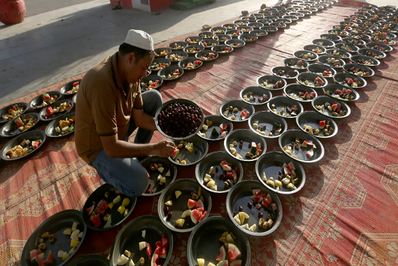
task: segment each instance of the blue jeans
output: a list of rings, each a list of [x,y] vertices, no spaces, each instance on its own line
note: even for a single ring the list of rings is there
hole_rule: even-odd
[[[93,161],[90,161],[92,166],[96,169],[98,174],[106,183],[110,184],[127,196],[137,197],[146,191],[148,184],[148,176],[147,171],[141,164],[137,158],[120,158],[108,157],[104,150],[102,150]],[[162,104],[162,96],[158,91],[154,90],[144,92],[142,95],[143,101],[144,112],[152,116],[154,116],[157,110]],[[153,134],[153,130],[147,130],[139,127],[134,142],[135,143],[149,143]],[[127,141],[129,136],[135,131],[137,127],[132,119],[130,121],[129,129],[124,140]]]

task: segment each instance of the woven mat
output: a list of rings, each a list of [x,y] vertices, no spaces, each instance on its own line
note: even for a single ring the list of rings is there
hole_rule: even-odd
[[[368,80],[368,87],[359,91],[361,98],[350,106],[353,112],[347,119],[336,121],[339,127],[339,134],[331,139],[322,141],[326,151],[325,157],[319,163],[303,165],[307,176],[307,183],[301,191],[293,196],[280,197],[283,205],[283,219],[277,231],[272,235],[264,237],[249,237],[252,253],[252,265],[327,265],[331,263],[358,265],[398,265],[398,229],[397,225],[398,209],[398,142],[396,135],[398,128],[398,109],[396,105],[398,94],[398,82],[393,74],[397,72],[398,64],[395,60],[398,54],[395,49],[376,71],[376,76]],[[49,139],[40,150],[28,159],[11,163],[0,162],[0,265],[18,265],[24,244],[36,227],[52,215],[64,209],[81,209],[89,195],[103,183],[94,170],[78,158],[72,136],[57,140]],[[160,89],[165,101],[174,98],[184,98],[192,100],[201,106],[206,114],[217,114],[222,103],[228,100],[237,99],[242,88],[256,84],[256,77],[269,73],[273,66],[281,65],[284,58],[290,57],[294,51],[300,49],[349,15],[354,13],[358,7],[334,6],[275,34],[271,35],[228,56],[222,56],[213,63],[205,63],[200,70],[187,73],[177,82],[166,82]],[[73,257],[78,258],[88,254],[108,255],[114,238],[123,225],[101,233],[89,230],[83,246]],[[173,233],[175,244],[169,265],[187,265],[186,255],[188,234]],[[157,215],[158,197],[140,197],[132,214],[124,224],[141,215]],[[226,194],[213,194],[211,216],[227,216],[225,204]],[[45,91],[57,90],[65,83],[83,76],[82,74],[17,99],[26,102]],[[244,180],[257,180],[253,163],[244,163]],[[194,178],[194,167],[179,168],[177,178]],[[268,151],[280,151],[276,140],[267,140]],[[210,143],[209,152],[223,149],[222,142]],[[156,132],[152,141],[157,141],[164,138]],[[289,129],[298,128],[293,121],[288,121]],[[236,124],[235,128],[247,128],[247,124]],[[46,124],[41,122],[36,128],[44,129]],[[165,46],[175,39],[157,46]],[[311,110],[311,105],[306,105],[305,110]],[[1,148],[7,140],[1,140]]]

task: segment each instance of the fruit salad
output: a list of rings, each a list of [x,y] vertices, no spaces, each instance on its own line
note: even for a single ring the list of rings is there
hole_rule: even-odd
[[[186,41],[188,44],[195,44],[199,43],[199,39],[195,39],[187,38]]]
[[[353,78],[345,78],[345,79],[337,81],[337,83],[347,86],[355,88],[363,86],[362,82],[357,78],[351,79]]]
[[[47,107],[45,117],[45,119],[48,119],[54,117],[54,115],[62,113],[69,111],[72,107],[71,103],[69,102],[63,102],[58,106],[50,107],[52,106]]]
[[[290,107],[288,106],[286,106],[286,110],[284,106],[279,109],[279,112],[275,104],[271,104],[271,111],[276,114],[285,117],[292,117],[297,115],[298,108],[297,105],[294,105]]]
[[[247,102],[258,103],[262,103],[267,101],[268,97],[266,94],[264,94],[261,96],[256,96],[254,93],[254,92],[249,91],[243,95],[243,100],[245,100]]]
[[[290,97],[296,100],[303,101],[307,101],[311,100],[316,97],[316,93],[312,91],[312,92],[309,93],[308,91],[304,92],[293,92],[289,94]]]
[[[206,48],[208,47],[212,47],[217,45],[217,43],[215,42],[209,41],[205,41],[205,40],[201,42],[201,45]]]
[[[314,73],[319,75],[327,78],[328,77],[333,77],[333,74],[330,69],[328,69],[322,72],[316,72]]]
[[[15,120],[14,121],[18,130],[20,131],[19,133],[25,132],[26,131],[33,127],[37,122],[39,120],[35,117],[32,117],[28,119],[26,118],[23,119],[20,117]],[[12,132],[11,134],[13,134]]]
[[[228,46],[224,47],[225,46],[221,46],[219,47],[215,47],[218,48],[217,51],[219,53],[230,53],[232,52],[232,48]]]
[[[317,77],[313,80],[315,81],[311,81],[305,78],[306,79],[300,79],[299,82],[304,85],[310,87],[320,87],[324,86],[325,83],[324,82],[320,77]]]
[[[255,36],[251,36],[253,37],[243,37],[243,40],[246,42],[252,42],[257,40],[257,37]]]
[[[154,62],[150,65],[150,69],[153,70],[157,71],[169,66],[171,64],[164,62]]]
[[[160,81],[158,80],[150,80],[147,82],[142,82],[140,83],[141,87],[145,89],[145,90],[149,90],[158,88],[160,85]]]
[[[238,42],[229,42],[228,45],[235,48],[237,47],[241,47],[244,45],[242,43]]]
[[[57,136],[61,136],[65,135],[74,131],[75,125],[75,116],[74,116],[70,118],[65,118],[64,120],[60,120],[57,127],[55,129]]]
[[[319,136],[329,136],[333,133],[334,129],[329,125],[329,121],[325,120],[321,120],[320,122],[319,120],[319,126],[318,128],[314,128],[311,126],[304,124],[303,129],[308,133]]]
[[[58,95],[50,95],[47,93],[43,93],[42,96],[42,104],[38,105],[34,105],[34,108],[39,108],[44,107],[50,105],[59,99]]]
[[[325,59],[326,63],[335,68],[342,67],[342,62],[336,58],[332,57],[329,57]]]
[[[27,139],[24,139],[21,143],[15,146],[8,151],[6,153],[6,158],[9,159],[16,159],[26,155],[30,153],[35,150],[41,145],[42,141],[41,139],[36,139],[38,140],[31,141]]]
[[[70,94],[77,93],[80,85],[80,81],[75,81],[77,82],[73,82],[72,87],[73,88],[67,91],[66,90],[64,94]]]
[[[177,156],[180,155],[180,151],[183,149],[185,149],[190,153],[192,153],[194,150],[194,145],[193,143],[182,140],[181,140],[173,152],[171,156],[172,159],[177,162],[184,165],[187,164],[191,163],[191,162],[185,159],[182,159]],[[197,154],[197,150],[195,150],[195,154]],[[193,160],[192,164],[194,162]]]
[[[233,31],[226,34],[230,35],[232,37],[238,37],[241,33],[241,31],[239,30],[235,30],[237,31]]]
[[[214,165],[210,167],[209,171],[205,175],[203,180],[203,184],[210,189],[215,191],[228,189],[238,182],[238,176],[239,168],[229,163],[225,160],[221,161],[219,165]],[[224,180],[223,187],[218,187],[218,186],[215,180]]]
[[[324,104],[315,106],[317,110],[327,115],[329,115],[330,112],[332,116],[334,116],[339,117],[344,116],[347,114],[347,110],[342,110],[341,108],[341,104],[336,101],[334,101],[333,104],[328,103],[330,102],[325,102]]]
[[[175,53],[171,53],[167,58],[171,61],[175,62],[180,61],[183,59],[187,58],[186,57],[185,55]]]
[[[320,48],[316,47],[317,48],[312,48],[311,51],[317,54],[321,54],[324,53],[324,50]]]
[[[244,108],[239,112],[239,108],[238,107],[228,106],[223,113],[224,116],[228,118],[226,119],[232,120],[236,120],[240,118],[240,120],[245,120],[249,118],[250,116],[250,115],[249,111]],[[239,115],[237,114],[241,114]]]
[[[314,155],[314,150],[317,149],[316,145],[314,144],[312,140],[305,140],[302,142],[297,138],[291,141],[293,142],[283,147],[284,151],[290,156],[297,159],[301,159],[306,160],[303,158],[299,158],[299,157],[302,152],[306,152],[305,153],[306,158],[310,160]]]
[[[287,62],[287,65],[291,68],[300,69],[304,69],[306,68],[305,63],[301,60],[295,61],[297,60],[289,60],[291,61]]]
[[[369,50],[365,50],[364,53],[365,56],[369,56],[377,59],[382,59],[383,57],[383,55],[382,54],[378,54],[374,52]]]
[[[283,129],[282,124],[279,122],[273,122],[272,130],[271,128],[269,131],[268,136],[279,136],[281,132]],[[255,131],[262,135],[267,135],[267,126],[265,125],[260,125],[259,121],[254,121],[252,125],[252,128],[256,130]]]
[[[59,250],[57,253],[58,257],[63,261],[67,259],[73,254],[80,243],[80,239],[84,237],[84,231],[80,231],[77,227],[78,227],[78,223],[77,222],[73,222],[72,227],[64,230],[63,232],[66,237],[70,237],[71,241],[70,245],[71,249],[68,251]]]
[[[296,185],[298,185],[300,181],[296,173],[296,169],[294,165],[291,161],[288,163],[283,162],[275,161],[273,167],[280,167],[278,171],[278,175],[277,177],[267,176],[265,172],[262,173],[262,179],[266,185],[278,191],[292,191],[297,189]]]
[[[187,53],[196,53],[201,51],[201,49],[196,47],[190,47],[185,50]]]
[[[250,151],[246,152],[244,156],[245,156],[245,159],[253,160],[253,159],[257,158],[261,155],[262,151],[261,143],[249,142],[249,147]],[[238,158],[239,159],[243,159],[242,155],[238,153],[237,149],[236,149],[238,146],[241,151],[243,148],[243,139],[239,140],[239,144],[237,141],[232,141],[229,145],[229,149],[232,155]]]
[[[148,177],[149,179],[151,175],[157,175],[155,182],[156,183],[157,183],[159,188],[162,188],[166,183],[168,177],[171,177],[171,169],[165,169],[165,168],[162,163],[156,162],[158,163],[151,163],[149,166]],[[152,183],[149,183],[148,187],[146,191],[147,194],[151,194],[156,193],[158,189],[154,186],[152,186]]]
[[[201,66],[202,65],[202,61],[198,60],[195,61],[186,63],[187,64],[183,64],[180,66],[184,69],[192,70],[197,68]]]
[[[327,90],[324,92],[328,95],[330,95],[338,99],[346,100],[350,101],[355,99],[355,96],[350,89],[344,88],[341,90],[337,89],[333,91],[329,90]]]
[[[179,69],[176,69],[167,75],[161,75],[161,78],[164,79],[175,79],[181,76],[181,73]]]
[[[369,66],[373,66],[377,65],[370,59],[359,58],[361,57],[358,58],[354,60],[354,59],[352,59],[353,61],[354,62],[360,65]]]
[[[16,104],[12,106],[6,113],[2,115],[2,118],[7,121],[18,116],[24,112],[24,109]]]
[[[181,50],[186,46],[181,44],[175,43],[170,47],[174,50]]]
[[[329,51],[328,53],[329,55],[341,58],[347,58],[347,56],[343,53],[338,52],[337,50],[332,50],[334,51]],[[347,46],[345,46],[340,49],[346,50],[348,49],[343,49]],[[347,45],[348,48],[349,51],[350,49]]]
[[[230,129],[230,125],[227,123],[223,123],[219,125],[219,127],[220,131],[218,131],[216,127],[213,127],[212,131],[211,129],[211,134],[210,138],[215,139],[220,138],[225,138],[228,133],[229,133]],[[207,138],[206,132],[208,132],[209,128],[213,126],[213,122],[209,120],[206,119],[205,123],[203,124],[202,128],[198,133],[201,137],[206,138]]]
[[[225,33],[225,29],[212,29],[211,31],[215,34],[224,34]]]
[[[266,80],[264,80],[260,83],[260,87],[261,86],[267,89],[278,89],[283,87],[283,83],[282,80],[277,80],[275,83],[274,81],[265,79]]]
[[[290,78],[295,77],[297,76],[297,72],[292,70],[278,69],[275,74],[280,77],[285,78]]]
[[[363,77],[367,77],[370,76],[370,72],[365,69],[366,68],[356,67],[352,66],[352,67],[348,69],[348,72],[355,75]]]
[[[165,56],[169,54],[169,51],[168,50],[164,50],[159,53],[161,54],[157,54],[155,51],[155,55],[156,57]]]
[[[200,57],[201,60],[206,61],[214,60],[216,58],[216,54],[212,52],[211,52],[207,54],[202,54]]]

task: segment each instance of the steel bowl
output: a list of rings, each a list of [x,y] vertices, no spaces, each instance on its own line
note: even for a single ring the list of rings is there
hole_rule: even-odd
[[[233,47],[235,49],[241,48],[245,46],[246,45],[245,41],[238,39],[231,39],[224,42],[224,43],[229,46]]]
[[[41,94],[39,95],[30,101],[29,106],[30,108],[34,110],[38,110],[46,106],[42,106],[43,102],[43,94]],[[62,95],[60,91],[50,91],[45,93],[49,94],[51,97],[56,96],[57,98],[58,99],[54,101],[56,101],[62,98]],[[48,106],[48,105],[49,104],[45,105]],[[77,95],[76,93],[75,95]]]
[[[226,119],[231,122],[245,122],[252,116],[255,111],[254,106],[242,100],[231,100],[224,103],[220,106],[220,114]],[[250,115],[246,119],[242,120],[242,115],[241,111],[244,110],[244,109],[248,111]],[[228,110],[227,109],[231,107],[234,108],[236,107],[238,109],[236,112]],[[232,119],[234,115],[235,119]]]
[[[327,95],[323,95],[317,97],[313,99],[312,103],[311,103],[314,110],[325,116],[330,117],[334,119],[340,119],[348,117],[350,115],[351,111],[350,107],[344,102],[336,99],[332,99],[328,96]],[[341,109],[344,113],[345,110],[345,115],[339,115],[341,114],[334,115],[332,110],[331,112],[326,106],[325,108],[325,103],[329,103],[330,105],[334,104],[334,102],[338,103],[341,105]]]
[[[295,69],[300,72],[306,71],[309,64],[308,61],[302,59],[294,58],[287,58],[283,60],[285,66],[291,68]]]
[[[182,60],[178,63],[178,66],[184,70],[188,71],[193,70],[195,70],[199,68],[203,65],[203,61],[198,59],[194,57],[189,57]],[[192,63],[193,67],[194,68],[187,68],[189,63]],[[193,63],[196,62],[197,62],[197,64]]]
[[[46,107],[41,110],[39,114],[40,116],[40,120],[47,122],[55,119],[68,113],[73,109],[74,103],[72,100],[65,99],[61,99]],[[67,110],[61,113],[54,113],[49,117],[46,116],[47,110],[50,107],[54,109],[55,108],[59,107],[62,103],[69,103],[71,107]]]
[[[388,53],[392,51],[394,49],[391,46],[383,43],[369,42],[371,43],[367,43],[366,46],[367,48],[376,49],[381,51],[385,53]]]
[[[169,161],[178,166],[191,166],[196,164],[202,160],[206,155],[208,152],[209,146],[207,141],[203,139],[196,135],[194,135],[194,136],[190,138],[185,140],[188,144],[188,142],[193,144],[193,151],[191,152],[184,146],[186,145],[182,145],[182,148],[179,148],[179,153],[177,157],[178,158],[173,158],[170,156],[168,157]],[[176,146],[183,142],[181,140],[179,141],[175,141]]]
[[[327,118],[323,115],[317,112],[313,111],[306,111],[298,115],[296,119],[296,123],[300,129],[304,132],[311,134],[318,138],[323,139],[331,138],[335,136],[338,132],[338,126],[334,120],[330,118]],[[328,128],[330,127],[334,130],[330,133],[326,132],[320,128],[319,122],[324,121],[329,123],[329,127]],[[319,133],[315,132],[318,131]]]
[[[325,64],[335,69],[342,69],[345,64],[344,60],[338,57],[329,55],[323,55],[324,56],[320,56],[318,59],[320,63]]]
[[[184,41],[185,42],[181,41],[176,41],[178,42],[173,42],[168,45],[168,47],[174,51],[177,50],[183,50],[187,45],[188,47],[188,43]]]
[[[313,73],[300,73],[297,77],[296,79],[299,84],[312,88],[319,89],[320,87],[320,89],[324,87],[328,84],[328,82],[326,78],[320,75]],[[316,83],[315,84],[315,80],[319,80],[319,78],[322,82],[322,84],[320,85]]]
[[[199,53],[195,54],[195,56],[198,60],[199,59],[203,61],[212,61],[216,60],[219,56],[219,54],[211,51],[205,51],[207,50],[203,51]],[[214,54],[214,57],[212,58],[209,56],[212,54]]]
[[[67,83],[60,87],[59,92],[65,97],[72,96],[78,92],[69,92],[74,88],[73,83],[78,82],[80,86],[81,79],[77,79]]]
[[[349,73],[341,72],[342,73],[338,73],[333,77],[335,82],[348,87],[356,89],[360,89],[366,87],[367,83],[365,79],[357,75],[354,75]],[[351,79],[355,81],[356,78],[357,80],[358,81],[353,84],[349,84],[347,80],[351,80]],[[356,84],[358,85],[353,85]]]
[[[35,113],[24,113],[18,117],[13,119],[2,126],[0,130],[0,135],[3,137],[14,137],[22,133],[34,128],[40,120],[39,114]],[[32,119],[32,122],[31,126],[29,129],[25,130],[25,126],[21,131],[18,127],[16,123],[16,119],[17,120],[21,118],[25,125],[26,124]],[[33,122],[35,119],[37,121]]]
[[[163,79],[160,76],[156,75],[150,75],[141,79],[140,82],[141,91],[144,92],[148,90],[154,89],[158,89],[163,83]],[[150,85],[149,82],[155,82],[153,86]]]
[[[365,66],[374,67],[378,66],[380,65],[380,61],[372,57],[361,55],[355,55],[351,57],[352,64],[353,63],[354,63]]]
[[[329,55],[337,57],[343,59],[350,59],[352,55],[351,53],[346,50],[342,49],[335,48],[331,49],[328,49],[326,52],[327,55]]]
[[[374,58],[378,60],[384,59],[386,57],[386,53],[383,52],[377,49],[367,48],[362,48],[358,50],[358,54],[364,55],[365,56],[369,56]]]
[[[305,103],[309,103],[311,102],[313,98],[317,97],[318,95],[315,89],[296,83],[292,83],[287,86],[284,90],[285,95],[290,98],[294,100],[299,101]]]
[[[374,76],[375,72],[374,71],[371,67],[361,65],[354,63],[349,63],[345,65],[344,66],[343,68],[345,72],[355,75],[365,78],[371,77]]]
[[[234,48],[225,44],[221,44],[214,46],[211,48],[211,52],[212,51],[219,54],[220,55],[226,55],[232,53],[234,50]]]
[[[286,66],[276,66],[278,67],[273,67],[271,70],[272,74],[282,79],[293,80],[295,80],[297,75],[300,73],[297,70],[290,68]]]
[[[247,102],[252,105],[256,106],[257,105],[265,105],[272,97],[272,93],[268,90],[262,87],[258,86],[250,86],[245,88],[240,91],[240,98],[246,102]]]
[[[0,124],[3,123],[5,123],[14,119],[27,112],[29,108],[29,106],[27,103],[23,102],[17,102],[19,103],[14,103],[6,106],[0,109]],[[13,117],[8,119],[4,119],[3,115],[5,115],[8,113],[9,109],[13,108],[16,105],[23,110],[22,111],[20,114],[16,115]]]
[[[188,53],[184,52],[182,48],[181,50],[174,50],[169,54],[164,57],[169,60],[173,63],[173,62],[177,62],[182,60],[188,57]],[[179,58],[180,57],[182,58]]]
[[[326,39],[314,39],[312,42],[313,44],[322,46],[326,48],[327,49],[329,49],[335,47],[335,45],[334,41]]]
[[[154,49],[155,54],[155,58],[160,58],[164,57],[172,52],[172,49],[167,47],[160,47],[162,48],[158,48]]]
[[[355,90],[337,83],[332,83],[334,84],[328,84],[324,89],[323,87],[324,94],[332,98],[346,102],[352,102],[357,101],[360,97],[359,93]],[[347,90],[349,89],[352,92],[347,95],[342,93],[344,89]]]
[[[265,89],[272,91],[275,91],[282,90],[286,87],[287,81],[282,78],[270,74],[266,74],[257,78],[257,84]]]
[[[48,137],[57,138],[65,137],[70,135],[74,133],[74,124],[73,126],[73,130],[68,132],[64,134],[58,135],[56,129],[59,125],[59,123],[61,120],[65,120],[66,118],[70,119],[73,117],[75,117],[75,112],[71,113],[68,113],[59,117],[58,117],[50,122],[46,127],[45,130],[45,132]],[[62,133],[62,128],[61,131]]]
[[[149,67],[151,73],[157,71],[161,70],[162,69],[171,65],[171,60],[165,58],[159,57],[154,59]]]
[[[322,64],[312,64],[308,66],[308,71],[312,73],[314,73],[328,79],[329,78],[334,78],[332,77],[336,74],[336,70],[328,65]]]
[[[288,126],[286,120],[280,117],[276,116],[270,112],[266,111],[262,111],[260,112],[256,112],[249,120],[249,126],[252,131],[258,135],[265,138],[274,139],[278,138],[280,134],[287,130]],[[279,123],[281,126],[281,130],[277,135],[275,132],[276,128]],[[265,127],[264,131],[259,129],[260,128]]]
[[[223,117],[220,115],[209,115],[204,117],[204,125],[206,124],[208,129],[206,130],[202,127],[197,134],[200,137],[208,141],[218,141],[224,139],[227,135],[223,136],[222,133],[226,131],[228,135],[233,129],[233,123],[227,120]],[[228,123],[228,127],[227,131],[223,128],[222,130],[220,125],[224,125]],[[217,137],[212,133],[214,129],[218,132],[218,136]],[[207,125],[207,121],[211,121],[211,126]]]
[[[175,80],[181,78],[181,77],[184,73],[184,69],[183,69],[180,67],[175,65],[171,65],[171,66],[164,68],[158,71],[158,76],[159,76],[165,81],[170,81]],[[180,74],[179,76],[175,77],[170,77],[168,76],[173,74],[176,70],[178,70]]]

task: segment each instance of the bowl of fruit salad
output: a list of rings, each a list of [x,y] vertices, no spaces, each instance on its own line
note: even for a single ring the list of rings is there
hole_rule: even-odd
[[[393,49],[390,45],[382,43],[370,42],[372,43],[368,43],[367,42],[366,47],[373,49],[375,49],[381,51],[385,53],[388,53],[392,51]]]
[[[13,161],[21,159],[31,155],[40,149],[43,145],[46,139],[46,136],[44,132],[40,130],[31,130],[33,131],[28,131],[20,134],[12,139],[4,145],[1,154],[1,159],[5,161]]]
[[[181,166],[191,166],[196,164],[202,160],[208,152],[209,146],[207,141],[202,138],[198,136],[194,136],[190,138],[185,140],[175,141],[176,147],[172,154],[168,157],[169,161],[176,165]]]
[[[349,63],[345,65],[344,66],[343,68],[345,72],[355,75],[365,78],[371,77],[374,76],[375,72],[374,71],[371,67],[365,66],[360,65],[355,63]]]
[[[364,55],[365,56],[369,56],[379,60],[382,59],[384,59],[386,57],[386,53],[377,49],[367,48],[362,48],[358,50],[358,54]]]
[[[305,60],[309,62],[315,62],[318,58],[318,54],[314,52],[306,50],[297,50],[299,51],[295,51],[293,54],[296,58]]]
[[[345,61],[339,57],[335,56],[334,56],[327,54],[328,55],[323,55],[318,58],[319,62],[323,64],[325,64],[335,69],[340,69],[345,65]]]
[[[181,67],[173,65],[162,69],[158,71],[158,75],[165,81],[169,81],[178,79],[184,74],[184,70]]]
[[[367,84],[366,80],[363,78],[357,75],[354,75],[349,73],[341,72],[343,73],[338,73],[334,76],[334,80],[335,82],[345,86],[350,87],[355,89],[359,89],[364,88]]]
[[[257,78],[257,84],[262,87],[268,90],[283,90],[285,87],[287,83],[284,79],[274,75],[266,74],[268,75],[264,75]]]
[[[159,58],[164,57],[169,54],[171,53],[172,49],[167,47],[160,47],[162,48],[157,48],[154,50],[155,54],[155,58]]]
[[[300,130],[287,130],[286,132],[282,133],[278,141],[280,147],[283,152],[291,158],[302,163],[314,163],[320,161],[323,157],[325,152],[322,143],[314,136],[308,133],[304,132]]]
[[[321,88],[325,87],[328,83],[325,77],[321,75],[319,75],[315,73],[300,73],[297,77],[297,83],[301,84],[305,86],[317,89],[317,88]]]
[[[140,80],[141,91],[144,92],[148,90],[154,89],[158,89],[163,83],[163,79],[160,76],[156,75],[150,75],[146,77],[145,77]]]
[[[300,102],[291,98],[284,96],[279,96],[272,98],[267,104],[268,109],[275,115],[280,117],[285,118],[291,119],[294,118],[304,110],[304,109]]]
[[[355,90],[349,87],[347,87],[337,83],[332,83],[334,84],[328,84],[324,89],[323,87],[324,94],[330,97],[343,101],[348,102],[352,102],[357,101],[360,97],[359,93]]]
[[[234,122],[246,122],[255,111],[254,106],[249,103],[242,100],[231,100],[222,104],[220,108],[220,112],[223,117],[229,121]]]
[[[166,188],[160,195],[158,203],[158,211],[159,217],[163,224],[170,230],[180,233],[184,233],[191,232],[196,226],[209,217],[212,205],[212,200],[210,192],[202,188],[196,180],[190,179],[179,179]]]
[[[187,45],[188,47],[188,43],[186,42],[180,41],[176,41],[178,42],[173,42],[168,45],[168,47],[174,51],[177,50],[183,50]]]
[[[204,61],[212,61],[216,60],[219,56],[220,55],[216,52],[210,51],[203,51],[196,54],[195,55],[196,58],[201,60]]]
[[[249,126],[252,131],[262,137],[267,138],[278,138],[280,134],[287,130],[288,124],[287,126],[286,120],[280,117],[277,117],[273,114],[267,111],[261,111],[255,113],[249,120]]]
[[[226,207],[228,215],[233,224],[243,232],[248,235],[255,236],[266,236],[271,234],[277,230],[281,222],[283,213],[281,201],[276,193],[258,181],[250,180],[246,180],[239,183],[231,189],[227,195],[226,203]]]
[[[198,44],[204,39],[198,36],[191,36],[186,38],[185,39],[184,41],[190,45],[194,44]]]
[[[217,45],[211,48],[211,52],[212,51],[221,55],[228,54],[232,53],[234,50],[234,48],[225,44],[220,44],[218,45]]]
[[[26,113],[8,122],[0,128],[0,135],[3,137],[14,137],[35,127],[39,121],[39,115],[36,113]]]
[[[224,147],[225,149],[231,157],[244,162],[253,162],[257,160],[266,150],[267,146],[265,139],[261,136],[248,129],[236,129],[224,139]]]
[[[224,139],[233,129],[233,123],[227,120],[223,117],[220,115],[209,115],[204,118],[205,121],[202,127],[197,134],[198,134],[198,136],[206,140],[211,141],[218,141]]]
[[[72,96],[78,92],[81,80],[82,79],[77,79],[79,80],[74,80],[65,84],[59,89],[60,93],[64,96]]]
[[[305,132],[313,135],[318,138],[323,139],[330,138],[336,135],[338,131],[338,127],[336,123],[332,118],[326,117],[319,113],[314,111],[306,111],[298,115],[296,119],[296,123],[301,130]]]
[[[45,132],[48,137],[59,138],[67,136],[73,134],[75,129],[75,114],[74,112],[72,113],[68,113],[55,119],[49,123],[45,129]]]
[[[278,67],[273,67],[271,70],[272,74],[282,79],[292,80],[297,78],[296,77],[299,73],[297,70],[290,68],[286,66],[276,66]]]
[[[29,106],[31,109],[36,110],[40,109],[46,106],[50,105],[61,98],[62,98],[62,94],[58,91],[50,91],[39,95],[30,101]]]
[[[39,114],[40,114],[40,118],[41,120],[46,122],[51,121],[70,112],[74,105],[73,101],[68,99],[63,99],[55,102],[49,106],[42,109]]]
[[[216,40],[210,39],[203,39],[199,44],[203,46],[204,49],[211,49],[211,47],[218,45],[220,42]]]
[[[303,49],[307,51],[313,52],[319,55],[325,54],[326,52],[326,48],[322,46],[313,44],[309,44],[311,45],[307,45],[303,46]]]
[[[231,158],[227,152],[223,151],[217,151],[207,155],[200,163],[196,165],[195,171],[195,175],[198,182],[204,189],[214,193],[225,193],[229,191],[232,187],[242,180],[243,176],[243,168],[240,162],[236,158]]]
[[[309,72],[317,74],[325,78],[334,78],[332,77],[336,74],[336,70],[333,68],[327,65],[323,64],[312,64],[308,66],[308,70]]]
[[[257,162],[255,166],[256,174],[258,179],[264,186],[268,188],[272,191],[278,194],[285,195],[290,195],[298,192],[304,187],[306,180],[306,175],[304,170],[301,164],[297,161],[293,160],[287,155],[281,152],[268,152],[261,156]]]
[[[194,44],[186,46],[183,50],[184,51],[189,55],[193,55],[204,50],[204,47],[202,45],[198,44]]]
[[[182,60],[178,63],[178,66],[185,70],[193,70],[197,69],[203,65],[203,61],[198,59],[194,57],[189,57]]]
[[[311,42],[314,44],[322,46],[326,48],[327,49],[333,48],[335,45],[335,44],[332,40],[324,39],[315,39]]]
[[[284,90],[285,95],[290,98],[304,103],[310,103],[314,97],[315,98],[318,95],[315,89],[297,83],[293,83],[288,85],[287,85],[285,89]]]
[[[23,102],[17,102],[19,103],[14,103],[10,105],[8,105],[0,109],[0,124],[3,123],[5,123],[25,113],[26,113],[29,108],[29,106],[27,103]]]
[[[294,58],[287,58],[283,60],[285,66],[296,70],[300,72],[306,71],[309,64],[308,61],[302,59]]]
[[[247,102],[255,106],[258,105],[263,105],[267,103],[272,97],[272,93],[268,90],[262,87],[258,86],[250,86],[241,90],[240,94],[240,98],[246,102]]]
[[[348,117],[350,115],[351,111],[350,107],[344,102],[336,99],[332,99],[328,96],[326,95],[322,95],[313,99],[312,104],[311,102],[313,109],[323,115],[336,119],[340,119]]]
[[[380,65],[380,61],[375,58],[369,56],[359,55],[355,55],[351,57],[352,64],[353,63],[357,63],[355,64],[366,66],[373,67],[378,66]]]

